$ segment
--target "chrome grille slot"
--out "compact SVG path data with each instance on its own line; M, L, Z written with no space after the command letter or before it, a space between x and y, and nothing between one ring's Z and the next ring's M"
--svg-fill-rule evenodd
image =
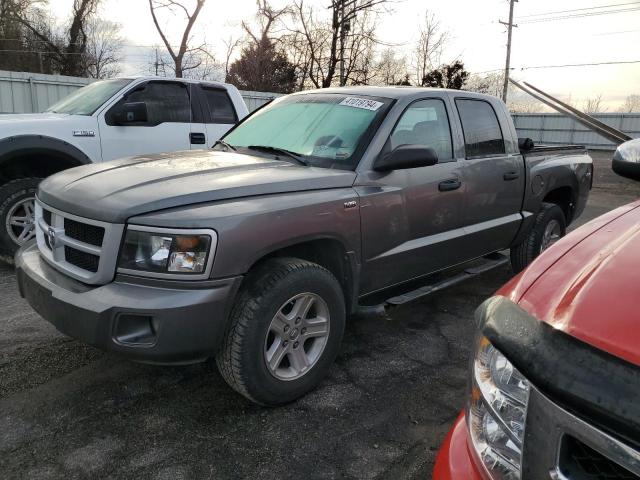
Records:
M560 471L566 478L574 480L640 480L640 477L619 465L599 452L580 441L572 437L567 435L563 439L560 451L559 464Z
M51 225L52 219L52 215L51 211L43 209L43 218L45 222L47 225Z
M65 234L70 237L79 241L91 244L97 246L102 246L105 230L103 227L88 224L65 218L64 223Z
M100 257L92 254L80 251L65 245L64 252L66 261L80 268L94 273L98 271Z
M112 280L115 274L118 251L124 229L124 224L114 224L81 217L61 211L43 204L37 198L36 205L36 237L40 252L46 261L60 271L76 279L89 284L104 284Z

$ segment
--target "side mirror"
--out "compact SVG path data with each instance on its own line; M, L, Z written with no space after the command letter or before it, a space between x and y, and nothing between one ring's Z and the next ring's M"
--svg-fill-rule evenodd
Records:
M640 139L634 139L621 144L615 151L612 162L612 168L614 172L621 176L635 180L640 180Z
M373 170L382 172L401 169L406 169L430 166L434 165L438 163L438 156L435 150L423 145L401 145L390 152L378 159L373 166Z
M530 151L533 150L534 146L535 146L534 141L530 138L518 138L518 146L521 153L525 153Z
M124 125L134 123L143 123L148 121L148 116L147 107L145 102L128 102L121 105L113 114L113 119L117 125Z

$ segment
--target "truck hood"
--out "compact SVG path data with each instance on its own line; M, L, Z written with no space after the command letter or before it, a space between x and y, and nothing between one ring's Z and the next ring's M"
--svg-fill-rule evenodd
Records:
M9 136L14 130L19 133L24 133L25 126L50 124L54 122L58 122L69 119L71 117L65 114L47 113L31 113L27 114L0 114L0 127L2 130L2 137Z
M217 151L186 151L129 158L69 169L52 176L43 181L38 190L38 198L44 203L60 210L80 216L113 223L124 223L132 216L180 206L244 197L301 191L349 187L355 180L355 172L309 167L263 157Z
M611 212L579 228L554 245L536 260L521 276L516 278L500 292L509 297L532 315L569 334L595 347L640 366L640 312L637 307L640 276L640 202L634 202Z

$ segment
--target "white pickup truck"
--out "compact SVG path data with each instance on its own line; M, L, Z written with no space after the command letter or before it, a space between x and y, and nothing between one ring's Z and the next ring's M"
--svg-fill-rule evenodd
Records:
M234 86L221 83L147 77L110 79L89 84L57 102L43 113L0 115L0 223L0 255L12 256L18 246L35 237L34 214L34 200L36 187L43 178L67 168L129 156L183 150L208 148L249 112L239 92Z

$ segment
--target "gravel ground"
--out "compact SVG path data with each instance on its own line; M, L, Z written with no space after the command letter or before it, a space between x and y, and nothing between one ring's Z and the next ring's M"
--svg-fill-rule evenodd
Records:
M154 367L130 363L64 337L32 311L18 295L12 267L0 266L2 306L0 313L0 479L29 478L137 478L141 479L226 478L276 479L291 478L356 478L375 479L430 478L437 449L465 400L467 362L473 330L473 310L511 276L507 267L392 311L388 317L358 317L349 322L342 351L329 376L317 390L294 404L273 410L254 406L230 390L211 363L176 368ZM595 186L581 223L640 196L640 185L618 177L609 171L609 154L596 153Z

